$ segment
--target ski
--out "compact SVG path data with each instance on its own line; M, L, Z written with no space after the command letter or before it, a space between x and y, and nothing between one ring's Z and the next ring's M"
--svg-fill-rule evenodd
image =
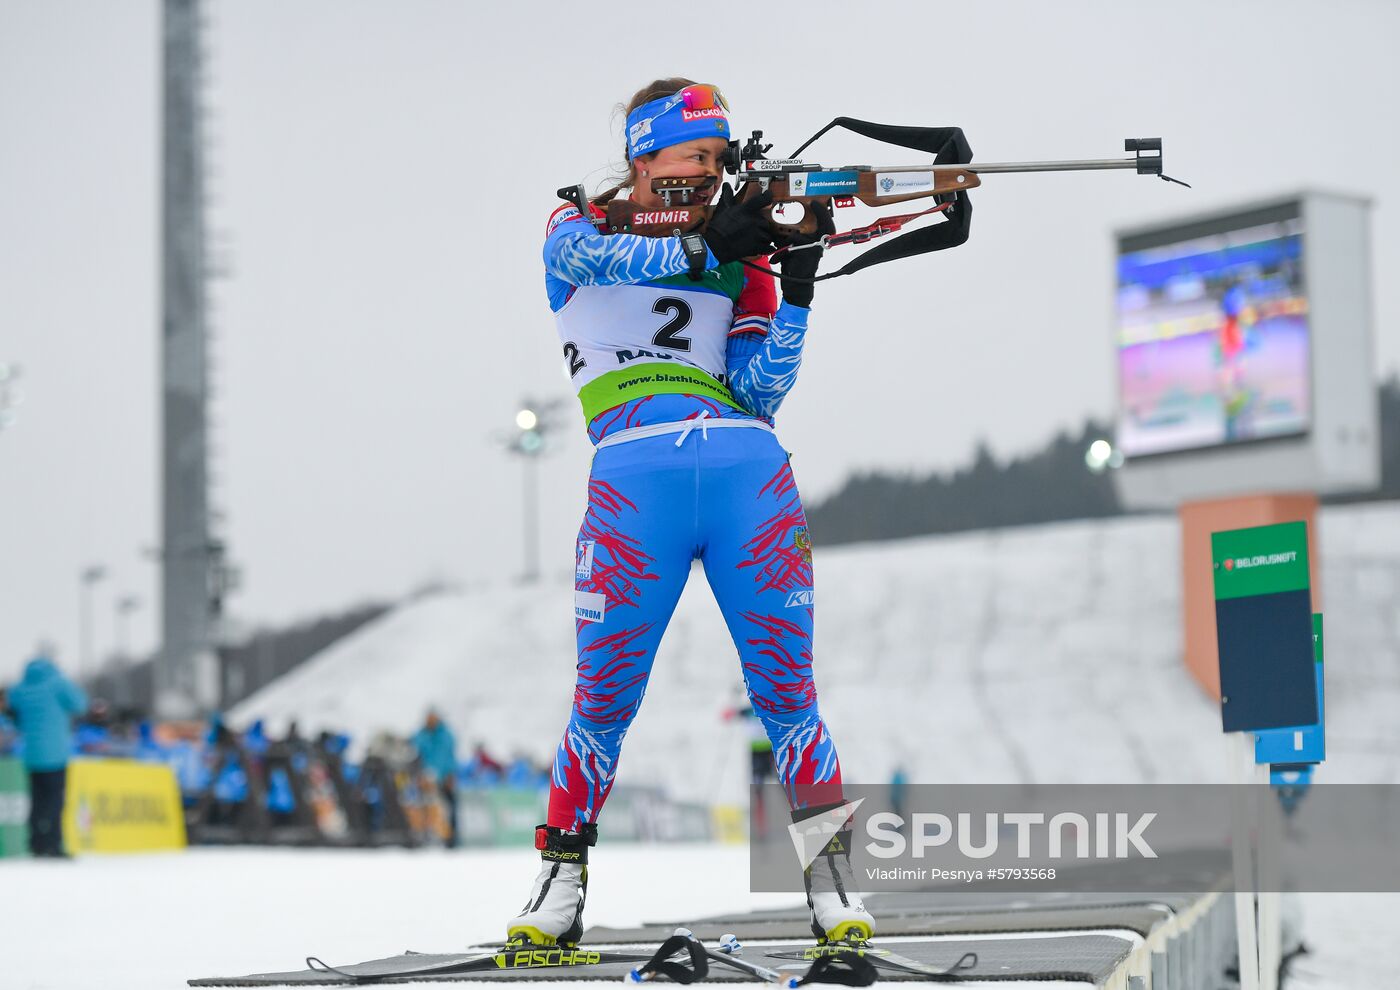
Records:
M333 966L316 956L307 957L305 971L255 974L239 977L211 977L187 980L188 986L199 987L297 985L374 984L407 979L430 980L454 977L461 974L532 970L581 968L604 964L631 964L650 958L650 954L642 950L601 949L584 946L549 946L524 943L509 943L490 946L472 946L465 952L447 954L408 952L398 956Z
M625 951L572 946L546 946L512 943L464 955L446 956L425 954L421 965L412 965L413 952L393 959L335 967L315 957L307 957L307 968L323 975L338 976L356 984L403 978L484 971L579 967L611 963L633 963L648 959L649 955L640 951Z
M572 947L507 944L487 958L496 969L569 967L594 965L608 963L631 963L649 958L644 950L624 950L583 947Z
M921 975L934 979L959 979L963 973L976 967L979 958L975 952L965 952L958 961L945 968L931 965L868 943L833 942L798 950L782 950L767 952L770 957L790 959L807 959L816 960L824 957L847 960L857 958L865 959L875 967Z

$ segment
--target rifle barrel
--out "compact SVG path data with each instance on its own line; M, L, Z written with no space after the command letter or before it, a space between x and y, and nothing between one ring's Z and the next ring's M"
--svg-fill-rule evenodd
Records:
M988 163L970 163L963 167L975 173L1001 173L1133 169L1138 167L1137 158L1119 158L1113 159L1073 160L1034 162Z
M976 173L1005 173L1128 169L1135 169L1139 166L1137 158L1119 158L1111 159L1073 160L1029 162L983 163L974 162L964 165L953 165L875 166L869 170L883 172L927 172L930 168L951 169L962 169Z

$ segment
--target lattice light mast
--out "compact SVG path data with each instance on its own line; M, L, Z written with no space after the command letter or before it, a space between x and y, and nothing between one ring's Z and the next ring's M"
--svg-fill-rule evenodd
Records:
M163 448L162 453L162 638L155 669L155 706L159 717L186 718L207 714L218 704L217 662L213 650L222 556L211 534L208 483L208 384L207 285L203 154L201 0L163 0L162 233L162 300L161 355Z

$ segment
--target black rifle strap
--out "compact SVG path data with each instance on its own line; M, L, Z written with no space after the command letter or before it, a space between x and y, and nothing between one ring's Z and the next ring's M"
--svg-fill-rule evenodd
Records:
M878 974L874 965L862 955L853 952L837 954L823 954L818 956L805 976L799 980L799 986L817 983L835 984L856 987L870 986L877 981Z
M803 151L831 129L840 127L877 141L924 152L934 155L936 164L968 164L972 158L972 152L961 127L916 127L881 124L848 117L837 117L818 131L788 157L797 159Z
M687 984L703 979L708 975L708 959L702 944L690 937L682 935L673 935L662 943L652 958L633 972L643 977L665 976L678 983ZM671 958L683 950L688 953L690 965L686 966Z
M968 193L960 192L947 197L935 197L940 203L951 197L953 203L945 212L945 222L905 233L877 245L836 271L818 276L816 282L853 273L877 264L958 246L966 242L969 235L972 208ZM870 139L933 154L935 165L968 164L972 159L972 149L960 127L915 127L883 124L846 117L837 117L805 142L789 157L794 158L831 129L840 127Z

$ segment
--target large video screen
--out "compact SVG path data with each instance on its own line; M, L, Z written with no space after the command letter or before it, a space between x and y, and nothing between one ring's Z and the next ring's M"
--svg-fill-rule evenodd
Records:
M1120 237L1117 284L1119 391L1117 443L1125 457L1167 453L1305 433L1310 425L1309 307L1305 289L1302 247L1304 234L1296 203L1199 226Z

